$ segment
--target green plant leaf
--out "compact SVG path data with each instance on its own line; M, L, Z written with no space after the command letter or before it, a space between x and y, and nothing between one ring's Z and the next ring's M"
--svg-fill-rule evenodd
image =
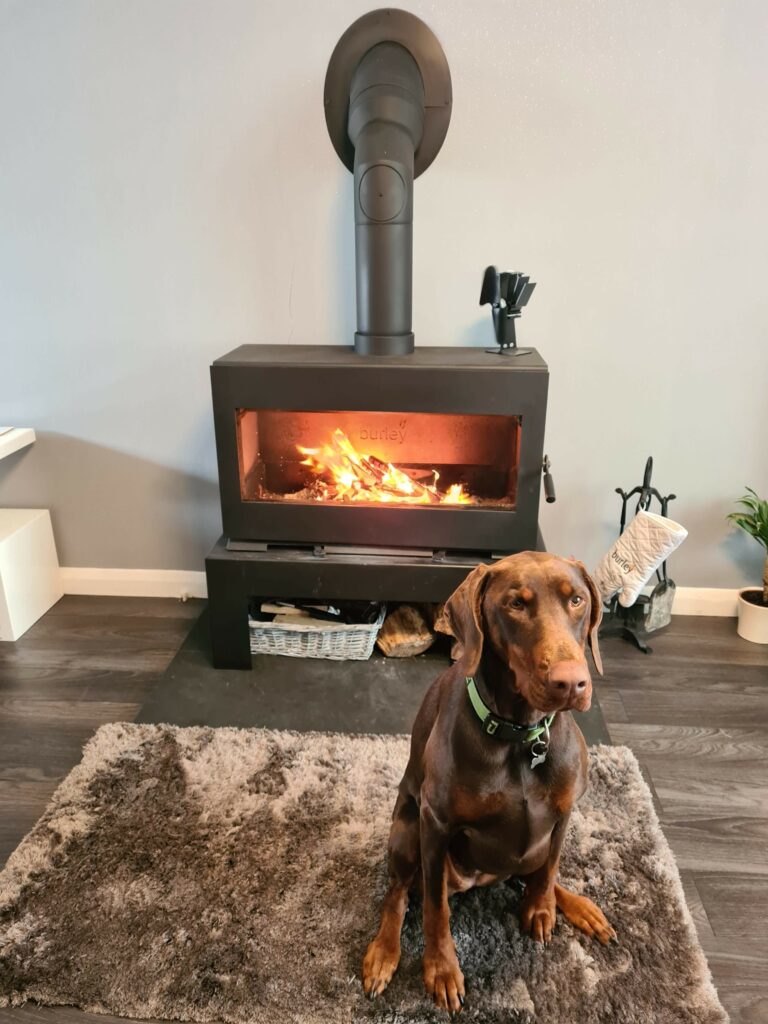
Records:
M727 515L727 520L740 528L753 537L768 550L768 501L761 498L753 488L745 487L746 494L736 502L742 508Z

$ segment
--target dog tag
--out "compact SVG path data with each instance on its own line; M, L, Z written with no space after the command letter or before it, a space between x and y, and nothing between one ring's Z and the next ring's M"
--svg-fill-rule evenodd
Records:
M548 744L540 739L536 739L532 744L531 749L532 758L530 767L534 768L545 761L548 751Z

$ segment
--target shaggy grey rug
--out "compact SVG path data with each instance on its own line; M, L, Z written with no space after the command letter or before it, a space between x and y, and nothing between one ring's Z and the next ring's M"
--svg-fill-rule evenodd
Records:
M375 1021L402 1024L448 1019L431 1008L422 990L419 959L422 940L417 906L406 918L401 967L383 998L371 1005L362 997L358 971L366 944L376 930L378 906L385 887L385 847L395 791L407 757L406 738L114 724L101 728L85 748L83 759L60 786L44 816L13 854L0 878L0 1006L34 1000L129 1016L268 1024L338 1024ZM467 984L467 1004L461 1018L486 1024L592 1024L710 1024L725 1021L685 904L679 877L633 755L624 747L592 748L590 791L573 815L561 867L564 884L597 900L618 932L619 944L605 948L573 930L562 918L550 946L538 945L518 931L519 891L512 885L498 885L454 897L452 926Z

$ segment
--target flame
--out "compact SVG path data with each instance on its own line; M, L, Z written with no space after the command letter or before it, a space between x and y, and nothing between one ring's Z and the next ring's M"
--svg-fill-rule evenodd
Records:
M338 428L333 432L330 442L314 449L297 445L297 449L303 456L302 465L308 466L318 477L319 490L317 500L336 500L370 502L392 502L414 504L472 504L474 500L464 489L463 484L451 484L444 493L437 489L439 474L435 469L428 474L429 482L422 482L403 470L372 455L359 453L344 432Z

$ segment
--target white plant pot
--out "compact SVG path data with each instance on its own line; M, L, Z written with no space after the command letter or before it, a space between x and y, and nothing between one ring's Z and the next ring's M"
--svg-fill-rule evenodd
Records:
M754 643L763 644L768 644L768 606L762 605L756 605L744 599L744 594L750 592L762 592L760 588L750 587L740 591L738 597L738 624L737 631L739 636Z

